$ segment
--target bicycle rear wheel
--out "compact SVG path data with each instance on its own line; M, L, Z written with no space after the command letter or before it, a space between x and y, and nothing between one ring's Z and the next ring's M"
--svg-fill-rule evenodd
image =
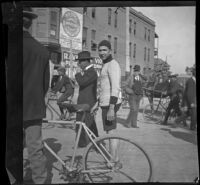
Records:
M163 115L164 111L162 107L160 106L158 106L158 104L153 103L153 106L149 105L151 104L146 105L144 109L143 110L143 119L146 121L155 121L153 122L158 123L162 121L164 117L163 118L164 114Z
M113 140L117 141L117 155L118 160L114 163L114 169L110 169L107 162L100 152L96 148L93 143L90 143L86 149L83 159L83 164L84 170L88 170L87 175L90 182L95 183L113 183L118 182L116 183L122 182L120 183L129 182L149 182L153 180L153 170L152 163L148 155L142 147L138 144L126 138L115 135L109 135L111 136L106 136L95 139L95 143L99 146L103 145L105 148L100 147L102 152L107 156L104 150L110 151L111 144Z

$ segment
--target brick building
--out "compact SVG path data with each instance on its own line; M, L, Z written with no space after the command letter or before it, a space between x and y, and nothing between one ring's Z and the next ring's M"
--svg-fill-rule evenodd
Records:
M82 49L90 51L93 57L96 57L96 63L101 63L98 57L98 44L101 40L106 39L110 40L112 47L112 54L115 59L119 62L122 70L122 76L125 76L126 68L126 8L120 7L86 7L82 8L68 8L79 13L83 15ZM135 9L130 8L129 17L129 38L130 36L129 45L129 54L130 66L134 66L136 64L140 65L143 73L148 73L148 70L154 68L154 61L155 39L155 22L150 19L141 13L134 10ZM41 42L48 48L51 53L51 60L55 63L59 64L63 60L69 60L69 55L70 49L61 47L59 43L59 37L61 14L61 8L34 8L34 11L38 14L38 18L33 21L33 25L31 29L32 34L35 38ZM77 55L78 50L73 50L73 55L75 59Z

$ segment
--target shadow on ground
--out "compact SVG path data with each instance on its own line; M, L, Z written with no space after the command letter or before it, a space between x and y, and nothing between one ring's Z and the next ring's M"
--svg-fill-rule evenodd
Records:
M51 184L53 175L52 170L54 161L55 162L57 162L57 160L49 151L48 152L46 148L45 150L45 154L47 158L47 177L46 184ZM56 143L57 141L57 140L53 138L49 138L44 140L51 149L57 154L61 149L61 145L60 143ZM58 168L57 170L59 170Z
M170 132L168 133L170 134L174 137L175 137L179 139L181 139L187 142L191 143L195 145L197 145L197 140L195 134L197 133L190 132L192 133L188 133L179 131L172 131L171 129L167 128L161 128L161 130L166 131Z

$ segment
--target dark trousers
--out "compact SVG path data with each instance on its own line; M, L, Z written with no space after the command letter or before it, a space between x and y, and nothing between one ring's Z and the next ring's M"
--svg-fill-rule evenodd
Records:
M61 112L61 114L64 114L63 107L61 104L63 103L61 102L67 101L69 97L73 95L74 93L74 89L72 88L67 89L59 98L58 97L57 103Z
M130 95L129 98L130 111L126 121L126 123L128 126L132 126L136 127L137 125L137 120L139 108L141 97L142 99L142 95L138 95L134 94L135 95Z
M97 138L99 135L98 136L98 132L96 124L94 117L95 116L93 116L88 112L86 112L86 115L84 120L82 120L83 113L77 113L76 121L83 121L87 126L95 135ZM78 145L80 147L85 147L89 144L90 140L89 137L83 128L82 129L79 140ZM76 134L77 134L79 129L79 125L77 125L76 128Z
M175 110L175 113L179 116L183 115L182 114L182 112L179 106L180 100L176 95L176 97L171 99L167 108L166 113L164 120L164 123L167 123L169 117L171 113L171 110Z
M28 154L28 158L32 172L32 179L35 184L41 184L45 183L47 176L46 162L46 158L44 154L43 148L42 137L42 132L41 127L42 121L43 120L40 119L36 120L24 121L23 123L25 134L25 143L27 148Z

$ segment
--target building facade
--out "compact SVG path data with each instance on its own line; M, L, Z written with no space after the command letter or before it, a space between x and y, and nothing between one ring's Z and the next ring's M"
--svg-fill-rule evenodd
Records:
M114 58L118 61L122 70L122 76L125 76L126 68L126 29L129 29L129 54L130 66L134 66L136 64L140 64L142 73L146 73L154 67L155 31L155 23L147 17L141 13L134 10L135 9L130 8L129 17L129 28L127 28L126 21L126 8L120 7L85 7L77 8L68 8L71 10L83 14L82 48L82 50L86 50L90 51L92 56L95 57L95 63L97 68L99 69L101 65L101 61L98 57L98 44L101 40L106 39L110 41L112 46L112 54ZM70 53L70 48L64 48L59 44L59 40L60 22L62 17L61 12L61 8L34 8L33 10L38 14L38 18L34 20L31 30L32 34L36 39L44 44L49 50L51 54L51 59L54 63L59 64L62 60L69 61ZM73 61L77 56L78 50L72 50L73 54Z

